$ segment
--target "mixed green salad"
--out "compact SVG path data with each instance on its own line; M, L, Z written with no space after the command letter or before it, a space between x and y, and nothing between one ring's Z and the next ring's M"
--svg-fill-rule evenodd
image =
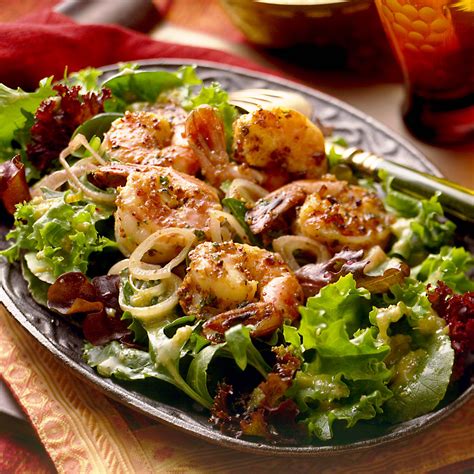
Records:
M143 71L125 64L117 75L102 81L100 70L90 69L67 75L57 83L47 77L33 93L0 85L0 199L3 221L10 229L0 255L10 263L19 262L33 299L81 327L85 337L83 359L101 375L129 382L153 378L169 383L209 412L211 423L228 434L257 437L280 443L326 442L359 424L392 424L412 419L436 409L451 390L459 390L471 383L474 345L474 282L471 277L474 260L468 249L456 245L456 225L445 216L436 196L422 201L392 189L390 176L381 176L377 183L355 174L333 152L327 156L319 148L325 139L313 123L294 112L277 109L246 114L230 105L227 93L217 84L203 85L192 66L173 71ZM308 161L301 158L309 148Z

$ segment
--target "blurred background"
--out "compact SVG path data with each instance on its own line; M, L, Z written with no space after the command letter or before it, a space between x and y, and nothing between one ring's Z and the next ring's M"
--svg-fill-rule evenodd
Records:
M403 75L391 49L375 7L375 0L247 0L23 0L19 2L0 0L0 22L13 21L36 10L51 7L81 23L117 23L143 32L158 40L217 49L233 53L275 70L293 79L332 95L360 109L409 139L449 178L474 188L474 143L444 146L434 145L432 141L421 141L410 133L403 122L401 107L404 98ZM412 0L387 0L399 8L407 8L406 3Z

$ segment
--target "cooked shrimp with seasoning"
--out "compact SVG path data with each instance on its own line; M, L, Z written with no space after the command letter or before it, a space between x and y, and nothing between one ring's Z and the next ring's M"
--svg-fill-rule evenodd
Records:
M343 247L356 248L365 248L377 245L384 246L389 238L392 219L385 210L382 201L375 193L360 186L349 184L327 175L325 180L303 180L290 183L260 199L246 215L251 230L256 234L277 229L292 229L294 234L305 236L325 244L335 251Z
M105 135L102 146L111 160L124 163L149 164L160 166L169 166L179 171L194 175L199 171L199 161L183 136L186 113L183 109L175 107L157 107L151 109L132 112L127 110L124 116L114 121L109 130Z
M190 145L200 160L202 172L206 179L217 186L228 180L243 178L261 184L264 188L272 190L296 178L318 178L327 171L327 163L324 148L324 138L318 127L297 111L290 111L277 108L270 110L260 110L242 116L235 121L233 127L233 154L227 154L223 123L216 110L209 106L201 106L190 113L186 123L186 132Z
M194 314L207 321L204 325L204 332L211 339L221 337L228 328L240 323L253 326L251 334L255 337L270 335L286 321L293 322L299 318L298 307L303 301L303 292L295 276L278 254L256 247L229 241L222 243L203 242L189 253L189 265L187 273L179 290L179 302L185 314Z
M216 190L204 182L196 178L167 167L136 165L112 165L107 167L103 167L94 173L94 182L106 186L108 181L111 185L120 186L116 201L117 209L115 213L115 237L121 251L128 256L142 242L153 233L161 229L172 228L188 228L204 235L208 234L210 230L210 212L222 210ZM156 263L171 259L175 255L175 247L171 240L168 245L164 244L148 259Z
M325 154L324 137L320 129L305 116L298 111L274 108L269 110L261 109L241 116L233 123L233 157L237 162L244 163L265 173L266 182L264 186L272 189L289 181L300 178L318 178L327 172L327 160Z
M295 233L303 235L324 243L336 250L346 247L354 249L361 248L368 248L377 245L384 247L387 243L391 233L390 227L392 219L385 209L381 200L375 193L360 186L348 184L344 181L330 181L322 184L318 191L308 195L298 212L294 227Z

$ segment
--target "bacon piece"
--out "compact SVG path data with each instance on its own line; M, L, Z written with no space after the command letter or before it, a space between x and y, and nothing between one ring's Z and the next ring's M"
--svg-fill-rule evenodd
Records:
M0 201L3 205L8 213L13 215L16 209L16 204L26 201L30 201L31 197L28 185L26 181L25 167L19 155L17 155L12 159L0 165Z

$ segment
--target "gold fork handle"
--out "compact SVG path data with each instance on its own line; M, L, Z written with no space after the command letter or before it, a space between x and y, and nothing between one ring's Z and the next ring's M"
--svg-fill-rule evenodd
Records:
M351 167L361 172L377 177L380 170L384 170L393 177L392 187L416 198L429 198L439 192L439 201L447 213L466 221L474 222L474 191L445 179L433 176L380 157L372 153L355 148L345 148L335 145L335 151L342 156Z

